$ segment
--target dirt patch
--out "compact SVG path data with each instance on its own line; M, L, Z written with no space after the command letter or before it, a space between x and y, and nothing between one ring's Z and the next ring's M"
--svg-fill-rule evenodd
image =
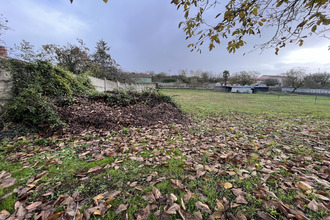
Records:
M139 127L146 127L153 126L157 124L184 124L190 121L175 107L171 103L148 100L152 102L141 104L135 104L124 106L109 106L107 100L99 98L76 97L73 105L61 107L58 107L58 112L61 119L67 123L67 127L63 130L66 133L78 134L85 130L93 130L95 131L100 130L117 131L124 128Z

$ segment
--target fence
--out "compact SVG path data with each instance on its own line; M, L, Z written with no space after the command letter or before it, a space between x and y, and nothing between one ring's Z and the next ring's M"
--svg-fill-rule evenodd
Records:
M101 79L89 76L90 79L96 90L101 92L108 91L117 90L115 89L122 90L136 90L141 92L142 91L148 89L156 89L156 84L152 83L145 83L131 84L116 82L104 79Z
M295 90L295 93L298 93L313 94L330 95L330 90L322 89L313 89L303 88L299 88ZM291 92L295 89L291 88L281 88L281 91L284 92Z

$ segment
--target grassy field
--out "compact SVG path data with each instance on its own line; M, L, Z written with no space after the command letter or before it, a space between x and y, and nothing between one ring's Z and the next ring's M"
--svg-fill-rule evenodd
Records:
M320 117L330 117L330 97L322 96L315 97L311 95L281 94L245 94L223 93L204 90L181 90L161 90L166 94L174 97L182 106L186 110L194 113L203 110L214 112L220 111L225 113L235 111L245 113L265 113L291 115L304 115Z
M330 193L329 173L330 155L330 97L318 97L315 104L315 96L217 93L209 91L179 90L163 90L165 94L172 95L191 119L190 123L183 125L159 125L147 128L126 128L118 132L108 132L100 133L89 132L73 137L63 137L57 136L43 138L33 135L18 137L13 141L0 141L0 216L24 219L43 217L53 219L61 217L71 219L181 219L323 219L330 215L329 209Z

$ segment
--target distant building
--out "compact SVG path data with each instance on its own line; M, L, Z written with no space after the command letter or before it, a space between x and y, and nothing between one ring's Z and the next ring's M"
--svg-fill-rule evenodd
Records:
M130 79L133 79L131 80L137 83L152 83L152 76L148 74L131 74L130 77Z
M281 87L283 85L285 76L277 75L263 75L261 76L257 79L257 83L260 84L265 84L265 80L268 79L277 79L279 82Z
M267 92L269 91L269 87L265 85L247 85L243 86L239 85L228 85L224 87L221 88L223 88L222 90L218 89L219 90L213 90L216 91L224 92L239 93L254 93L263 92Z

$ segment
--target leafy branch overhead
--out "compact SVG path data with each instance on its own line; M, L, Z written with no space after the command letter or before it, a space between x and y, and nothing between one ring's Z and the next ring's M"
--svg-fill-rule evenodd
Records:
M246 44L245 38L250 35L257 36L261 36L265 26L274 33L270 40L256 47L262 49L271 47L275 47L275 53L278 54L279 49L285 47L287 43L295 43L302 47L305 38L314 35L319 35L324 36L329 29L330 20L329 18L330 6L329 1L317 0L295 0L291 1L285 0L247 0L241 1L235 0L231 0L224 2L204 0L172 0L172 3L176 5L178 9L182 7L185 14L185 21L180 22L179 27L182 27L186 34L187 39L197 37L198 41L187 46L194 50L201 51L200 46L207 40L209 44L209 50L211 50L224 39L228 42L227 49L230 53L234 53L238 49Z
M240 48L246 44L246 37L251 36L260 37L265 28L272 32L272 37L267 41L254 47L260 49L275 48L275 54L278 54L279 50L284 47L289 43L293 43L302 46L305 39L313 35L316 35L328 38L327 33L330 29L329 27L330 21L330 2L326 0L229 0L225 1L211 0L172 0L171 3L183 10L185 20L179 23L179 28L182 28L186 35L186 39L197 39L188 45L193 51L201 52L201 47L206 41L210 51L215 48L215 45L223 42L227 43L227 49L229 53L234 53Z

